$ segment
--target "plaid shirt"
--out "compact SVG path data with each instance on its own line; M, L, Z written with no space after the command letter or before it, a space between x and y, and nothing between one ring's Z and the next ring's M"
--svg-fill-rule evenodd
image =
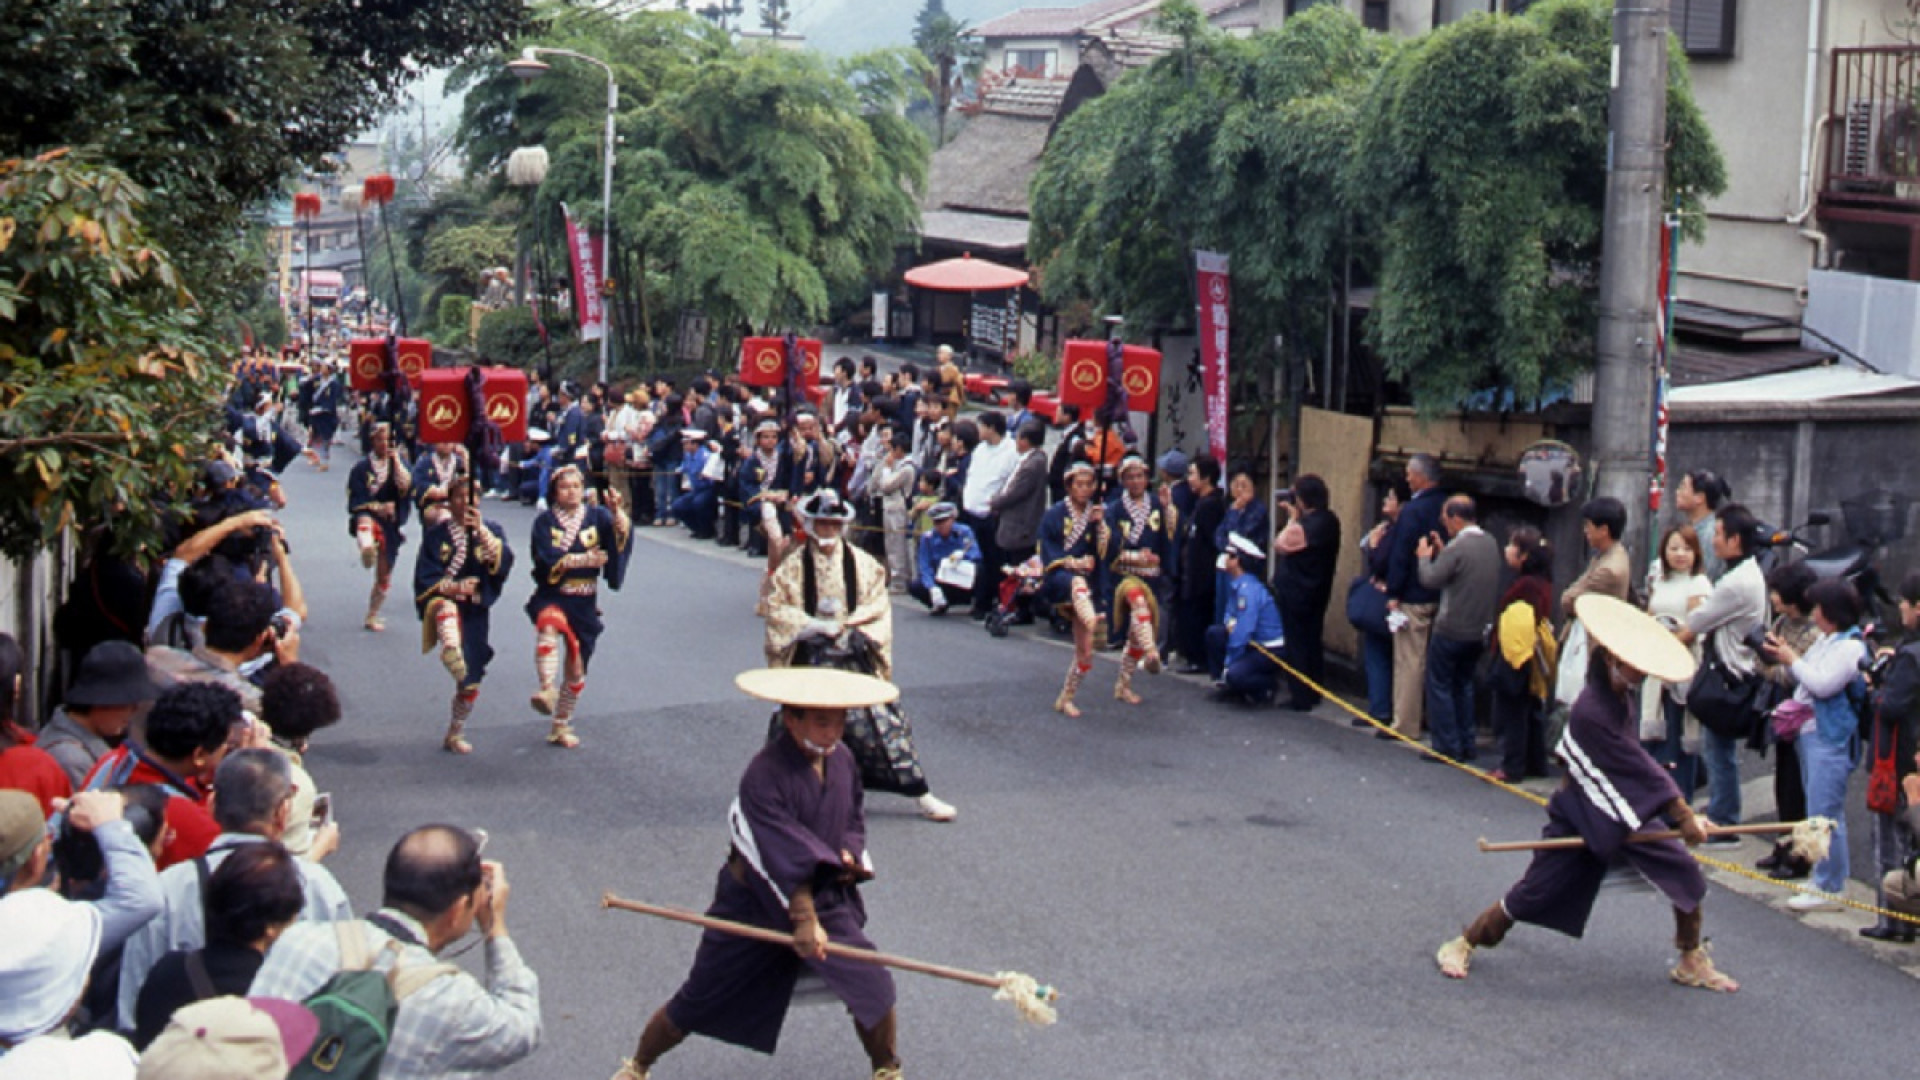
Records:
M475 1077L511 1064L530 1054L540 1042L541 1024L537 976L525 965L511 940L501 937L486 941L487 978L485 985L464 971L437 978L401 1003L380 1073L381 1080L436 1080ZM316 991L341 968L335 923L296 923L273 945L253 983L249 995L302 1001ZM351 924L365 930L376 970L389 969L394 961L384 947L394 937L377 925L362 922ZM425 947L402 941L401 963L409 967L440 963ZM427 937L419 922L396 910L384 907L379 913L422 941Z

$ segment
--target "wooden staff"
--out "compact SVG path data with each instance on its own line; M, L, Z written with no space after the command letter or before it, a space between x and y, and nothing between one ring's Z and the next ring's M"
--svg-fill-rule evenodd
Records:
M936 977L995 990L997 999L1012 1000L1024 1019L1042 1026L1052 1023L1056 1015L1048 1003L1059 996L1052 987L1036 984L1030 977L1011 972L991 975L841 944L829 940L825 950L832 956ZM623 910L688 924L791 949L795 942L792 934L717 918L681 909L619 898L610 893L603 893L602 908Z
M1491 842L1484 838L1478 840L1478 850L1484 853L1491 853L1575 849L1587 846L1583 838L1575 836L1520 842ZM1709 826L1707 836L1776 834L1793 832L1802 823L1796 822ZM1627 838L1627 843L1646 843L1683 838L1679 830L1667 829L1632 833Z

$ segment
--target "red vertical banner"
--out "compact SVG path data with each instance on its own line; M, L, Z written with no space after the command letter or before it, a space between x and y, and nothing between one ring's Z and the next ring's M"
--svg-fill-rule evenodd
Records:
M577 321L581 341L598 341L605 335L605 312L602 291L603 273L604 237L593 236L578 225L563 204L567 244L570 256Z
M1198 304L1198 318L1209 451L1216 460L1225 463L1228 453L1230 305L1229 255L1198 250L1195 254Z
M1656 518L1661 507L1666 486L1670 407L1670 380L1669 351L1673 323L1672 292L1677 252L1678 218L1670 215L1663 219L1660 231L1660 249L1659 272L1656 280L1655 365L1656 370L1653 403L1652 457L1649 496L1650 518Z

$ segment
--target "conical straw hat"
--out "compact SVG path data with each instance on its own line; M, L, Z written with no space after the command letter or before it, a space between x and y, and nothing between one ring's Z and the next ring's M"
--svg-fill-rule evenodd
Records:
M1576 613L1590 637L1624 663L1660 681L1674 683L1687 681L1695 674L1696 663L1689 649L1650 615L1622 601L1609 596L1590 594L1578 597L1575 603Z
M834 709L870 707L895 701L899 695L899 689L889 682L861 673L821 668L802 667L757 669L744 672L736 676L736 686L750 696L794 707Z

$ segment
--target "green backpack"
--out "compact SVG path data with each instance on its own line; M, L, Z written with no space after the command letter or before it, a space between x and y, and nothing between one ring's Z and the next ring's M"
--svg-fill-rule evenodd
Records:
M394 953L394 964L384 973L373 970L375 959L364 924L343 920L335 923L342 968L303 1002L319 1021L317 1034L309 1050L289 1071L288 1080L377 1080L401 1001L441 976L459 970L448 964L402 966L399 942L390 939L381 951Z

